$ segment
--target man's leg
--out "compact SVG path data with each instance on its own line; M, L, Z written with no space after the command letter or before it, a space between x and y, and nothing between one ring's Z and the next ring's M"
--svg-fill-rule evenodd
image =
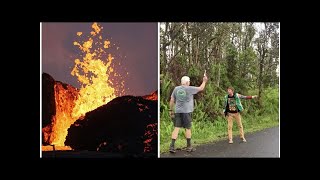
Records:
M174 127L175 127L172 133L171 140L172 138L172 141L170 145L169 151L172 153L173 153L177 152L175 150L175 142L178 136L181 125L181 121L180 114L176 113L174 119Z
M228 113L227 117L228 125L228 135L229 143L232 144L233 142L232 132L233 122L233 118L231 114L232 113Z
M172 133L171 139L172 138L173 139L177 139L180 128L181 127L175 127Z
M194 151L194 150L191 145L191 138L192 134L191 132L192 120L191 113L187 113L183 115L183 127L184 127L186 131L185 130L185 135L187 142L187 149L185 149L189 152Z
M175 150L175 142L178 136L178 135L180 128L179 127L175 127L172 133L171 140L172 138L172 141L170 145L169 152L173 153L177 152Z
M244 136L244 132L242 123L241 118L241 117L240 113L236 113L235 116L236 121L239 129L240 134L240 138L241 138L243 142L246 142L246 140Z
M186 135L187 143L187 147L191 147L191 129L186 129Z

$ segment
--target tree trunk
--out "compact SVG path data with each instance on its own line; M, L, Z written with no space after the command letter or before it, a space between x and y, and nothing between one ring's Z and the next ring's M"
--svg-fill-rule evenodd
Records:
M221 70L220 65L220 61L218 64L218 72L217 83L217 87L221 86L220 85L220 68Z
M165 30L163 38L163 42L162 51L163 61L164 65L162 67L166 68L164 70L164 72L166 72L168 67L167 66L168 62L167 61L166 48L167 46L165 41L166 37L164 36L167 36L168 28L168 22L166 22L165 26Z

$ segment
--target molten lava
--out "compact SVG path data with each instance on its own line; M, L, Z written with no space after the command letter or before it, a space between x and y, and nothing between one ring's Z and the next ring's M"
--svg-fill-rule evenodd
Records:
M54 86L54 93L56 113L51 119L52 123L42 129L44 140L47 144L52 144L57 146L64 146L69 127L78 119L83 117L86 113L95 109L107 103L116 97L114 87L116 86L111 82L110 75L119 77L120 75L115 72L112 64L114 57L105 51L112 45L109 40L103 40L102 31L103 28L97 23L93 23L91 32L87 39L82 41L75 41L73 44L79 48L81 52L79 57L74 60L75 64L71 72L71 75L76 76L81 86L80 90L73 90L70 85L65 87L63 85L56 82ZM118 91L119 93L124 87L124 82L123 80L119 82ZM80 38L84 37L84 32L77 32L76 35Z
M87 113L86 114L83 120L78 120L72 124L68 131L69 131L66 139L65 144L77 151L86 150L92 151L111 152L129 154L139 154L143 156L150 155L155 157L157 152L158 126L157 121L158 103L157 99L153 100L149 100L145 98L147 96L121 96L114 99L107 104L99 107L96 109Z
M154 100L154 101L158 100L158 91L157 91L153 92L153 93L149 95L143 96L144 99L150 100Z
M95 109L98 107L107 103L116 97L115 95L115 91L109 78L110 74L114 72L113 68L111 66L112 60L114 59L111 54L108 54L107 63L106 63L99 58L106 54L105 49L108 49L110 45L110 41L106 40L101 42L103 36L98 36L102 29L97 23L93 23L92 28L91 35L88 40L81 43L79 42L74 42L74 45L78 46L82 53L84 54L82 59L75 59L75 65L70 75L76 76L83 87L80 89L79 96L75 103L75 106L72 112L72 117L78 118L84 115L85 113ZM79 31L77 34L80 36L83 34ZM97 45L95 49L93 45Z
M67 134L67 130L70 126L76 119L71 116L71 114L75 105L75 101L78 96L78 90L72 86L61 82L56 81L49 75L45 73L43 82L44 86L48 89L52 89L49 94L49 91L45 89L46 94L44 95L43 100L45 104L50 104L52 106L43 108L43 113L46 114L43 118L43 126L42 130L43 134L43 143L48 145L52 145L63 146L64 144L65 138ZM49 81L48 79L53 79Z
M55 84L54 88L55 92L56 114L53 127L52 128L52 132L53 132L51 136L52 142L51 144L62 146L64 145L64 142L68 132L67 131L73 122L77 120L77 118L76 117L72 117L71 114L75 106L75 102L78 95L78 91L76 89L69 85L64 86L62 83L59 82Z

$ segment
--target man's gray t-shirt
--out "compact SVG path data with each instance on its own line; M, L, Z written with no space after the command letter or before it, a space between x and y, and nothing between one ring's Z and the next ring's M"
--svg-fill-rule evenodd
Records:
M198 93L199 92L199 88L194 86L176 86L171 95L171 97L173 97L175 101L175 113L188 113L193 112L194 106L193 95Z

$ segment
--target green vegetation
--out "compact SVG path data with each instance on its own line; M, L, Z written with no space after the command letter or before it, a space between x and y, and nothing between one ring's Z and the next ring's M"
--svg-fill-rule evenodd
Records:
M193 113L192 140L193 145L211 142L227 138L227 122L222 113L224 100L224 95L226 95L226 88L231 85L235 88L235 91L244 95L258 95L258 99L244 100L241 101L245 109L241 114L245 133L252 132L279 125L279 78L278 74L279 56L279 23L170 23L161 23L160 36L160 69L161 73L160 106L160 153L168 151L169 145L171 141L171 135L173 128L173 124L168 112L170 96L174 87L180 84L181 77L185 75L189 76L191 80L191 85L198 86L201 84L204 71L206 70L209 79L204 91L195 96L195 108ZM186 142L184 135L184 130L181 130L177 141L176 142L176 147L186 147ZM238 127L234 121L234 136L238 135Z

